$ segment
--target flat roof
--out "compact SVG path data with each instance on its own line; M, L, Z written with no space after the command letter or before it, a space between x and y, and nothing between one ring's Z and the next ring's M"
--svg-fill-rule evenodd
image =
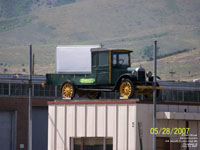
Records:
M75 104L153 104L153 102L151 101L139 101L139 99L135 99L121 100L100 100L102 99L98 100L87 100L89 99L83 100L68 100L59 99L52 101L48 101L48 105L55 104L55 105L68 104L66 105ZM189 105L200 106L200 102L174 102L161 101L157 102L157 104L168 105Z

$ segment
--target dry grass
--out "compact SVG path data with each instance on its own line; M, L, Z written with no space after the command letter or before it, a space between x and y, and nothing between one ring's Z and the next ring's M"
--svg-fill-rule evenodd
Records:
M200 8L199 10L200 0L195 0L187 1L177 0L173 2L170 0L161 1L157 0L133 0L82 0L75 3L47 9L47 8L41 9L26 15L30 16L34 16L32 22L23 26L4 32L0 32L0 63L8 64L8 71L15 73L20 72L21 63L28 67L28 56L29 44L33 44L33 51L36 56L36 63L38 66L38 73L44 74L47 72L54 72L53 67L49 67L49 64L54 64L55 48L58 45L83 44L96 44L103 43L105 47L114 48L127 48L135 51L134 52L132 58L137 59L141 57L141 51L147 46L151 45L156 38L158 40L160 49L159 54L164 54L184 49L200 48ZM191 68L192 68L191 72L195 71L193 64L183 64L184 67L172 66L173 62L169 61L168 64L162 64L162 66L169 66L166 69L162 68L162 72L160 72L164 78L169 79L168 72L172 69L178 72L175 75L176 79L182 79L182 73L186 75ZM178 64L186 61L183 57ZM2 65L0 69L1 74L4 68Z
M200 79L200 49L196 50L195 50L171 56L165 58L159 59L157 63L158 69L158 75L164 80L179 80L190 81L194 79ZM150 70L153 71L153 62L151 61L147 61L149 62L133 63L132 66L134 67L138 66L140 63L146 70ZM175 72L175 73L172 77L171 74L168 72Z

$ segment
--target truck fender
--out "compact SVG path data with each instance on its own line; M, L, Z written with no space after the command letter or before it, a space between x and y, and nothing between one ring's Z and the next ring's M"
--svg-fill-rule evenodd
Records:
M66 80L62 82L61 87L62 89L62 86L66 83L71 83L73 85L75 84L70 80Z
M120 84L122 80L127 78L131 80L132 81L136 80L136 76L131 74L132 73L125 73L127 74L123 74L118 78L116 84L115 82L114 90L120 89L119 88Z

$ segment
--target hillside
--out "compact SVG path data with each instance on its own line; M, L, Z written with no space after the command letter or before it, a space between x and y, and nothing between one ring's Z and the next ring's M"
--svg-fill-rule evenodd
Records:
M14 11L18 12L25 7L30 9L26 12L10 17L0 17L0 57L1 71L7 68L7 73L12 72L17 69L16 66L26 67L28 62L28 54L29 44L33 44L33 50L36 57L36 65L40 68L50 68L47 66L54 66L55 48L58 45L83 44L97 44L102 43L105 47L126 48L134 50L132 58L135 60L142 60L145 56L143 50L147 47L151 46L154 40L157 39L160 48L159 55L167 54L178 50L200 48L200 0L194 0L189 1L185 0L125 0L86 0L72 1L72 3L62 3L58 4L62 0L52 0L50 5L46 4L51 0L35 0L31 5L27 4L24 6L12 4L18 8ZM46 74L46 70L49 72L54 72L54 69L46 69L37 72ZM0 6L6 2L2 0ZM5 1L9 3L13 2L11 0ZM14 69L9 70L9 66ZM28 0L23 0L21 1L25 2ZM21 71L16 71L17 73Z
M180 80L191 81L194 79L200 79L200 49L196 49L198 50L193 50L189 52L186 52L178 54L164 58L160 59L159 58L157 64L158 70L158 74L161 78L163 80ZM150 69L153 73L153 61L146 61L148 62L133 63L132 66L135 67L139 66L141 63L141 66L145 68L148 72ZM170 72L174 72L174 75L170 74Z

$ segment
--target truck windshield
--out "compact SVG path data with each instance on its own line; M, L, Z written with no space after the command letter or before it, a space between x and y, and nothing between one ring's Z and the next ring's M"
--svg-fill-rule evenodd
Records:
M113 53L112 62L113 66L129 66L129 54L127 53Z

